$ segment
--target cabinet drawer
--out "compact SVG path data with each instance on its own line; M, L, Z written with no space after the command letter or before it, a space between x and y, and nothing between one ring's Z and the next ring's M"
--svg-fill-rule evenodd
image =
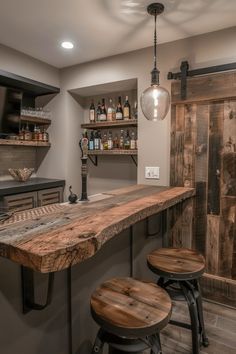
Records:
M4 197L3 200L4 209L7 211L22 211L33 208L37 206L37 192L30 192L28 193L22 193L14 195Z
M45 190L38 191L38 206L44 206L49 204L60 203L63 201L63 189L62 187L58 187L58 188L45 189Z

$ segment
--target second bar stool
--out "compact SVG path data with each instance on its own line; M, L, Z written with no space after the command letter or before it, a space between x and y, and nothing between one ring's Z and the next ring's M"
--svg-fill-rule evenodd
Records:
M159 335L160 330L166 326L169 320L171 313L171 301L167 292L160 287L152 283L147 283L130 278L113 278L100 285L93 293L91 299L91 312L94 319L100 326L92 351L92 353L103 353L103 347L106 342L109 346L109 353L143 353L144 350L151 349L151 354L156 354L161 353L161 347Z
M182 327L191 329L192 333L192 354L199 354L199 345L203 343L204 347L209 345L205 330L202 305L201 290L198 281L205 269L205 261L203 256L194 250L182 248L161 248L154 251L147 256L147 263L149 268L160 277L158 281L158 285L166 289L172 299L186 300L188 305L190 315L191 325L190 325L177 321L170 320L171 324L177 325Z

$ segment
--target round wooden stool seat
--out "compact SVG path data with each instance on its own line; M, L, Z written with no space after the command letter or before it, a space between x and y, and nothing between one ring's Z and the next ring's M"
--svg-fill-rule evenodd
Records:
M191 249L182 248L162 248L154 251L147 256L147 263L150 269L157 274L163 277L179 280L195 279L201 276L205 269L205 260L203 256L196 251Z
M118 336L123 336L127 338L138 338L148 336L160 331L168 323L171 313L171 301L169 296L165 290L158 286L152 283L147 283L130 278L113 278L100 285L93 293L91 299L91 312L94 319L103 329Z

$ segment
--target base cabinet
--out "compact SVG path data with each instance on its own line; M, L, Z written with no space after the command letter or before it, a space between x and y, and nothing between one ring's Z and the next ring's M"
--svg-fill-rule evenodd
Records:
M53 188L41 190L33 192L21 193L14 195L7 196L3 197L2 205L3 204L4 211L9 212L23 211L25 210L56 203L60 203L63 202L63 187L56 187L58 188Z

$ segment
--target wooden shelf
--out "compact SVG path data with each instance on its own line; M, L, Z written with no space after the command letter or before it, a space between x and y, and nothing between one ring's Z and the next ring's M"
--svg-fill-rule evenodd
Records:
M137 120L132 119L128 120L114 121L110 121L91 123L87 123L81 124L81 128L88 129L95 129L93 130L100 129L108 128L125 127L132 127L130 126L136 127L137 125Z
M99 155L137 155L138 151L136 150L124 150L115 149L111 150L90 150L88 153L88 155L92 156Z
M41 125L47 125L47 126L51 124L51 120L49 119L39 117L29 116L22 116L20 117L21 121L21 122L30 123Z
M32 141L14 140L0 139L0 145L18 146L22 146L39 147L49 147L52 145L48 142L42 142Z

